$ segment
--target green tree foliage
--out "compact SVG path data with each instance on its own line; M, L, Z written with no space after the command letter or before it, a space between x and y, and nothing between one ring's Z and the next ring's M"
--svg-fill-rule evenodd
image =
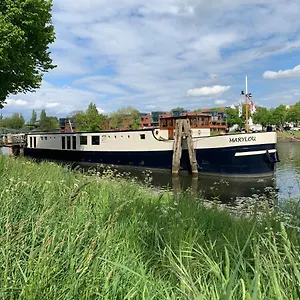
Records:
M37 114L34 109L32 112L31 120L30 118L30 124L33 125L36 123L37 119Z
M57 117L51 117L53 116L48 117L45 110L42 110L40 114L40 119L38 123L38 129L39 131L50 132L55 131L58 127L59 125Z
M238 116L238 109L230 108L226 108L225 110L227 118L227 123L229 127L231 127L236 124L242 127L244 122L243 123L243 119Z
M174 111L182 111L185 109L181 107L177 107L172 109L171 108L170 113L172 113Z
M285 105L279 105L279 106L274 109L275 110L270 110L271 117L272 123L273 125L282 126L285 124L287 115L287 111Z
M43 73L55 68L50 57L49 44L53 43L55 39L54 28L51 24L51 16L52 0L0 0L0 84L0 108L2 108L6 98L10 94L32 91L40 86L42 79Z
M24 127L25 123L24 117L21 114L15 113L10 117L7 117L3 119L3 116L1 121L0 119L0 127L3 127L11 129L20 129Z
M140 115L139 111L130 106L118 109L118 110L110 115L110 125L113 129L117 129L125 127L133 129L138 129L140 126Z
M287 110L287 118L286 116L287 121L296 124L294 125L298 125L300 122L300 102L299 100L296 104Z
M94 131L98 131L104 128L106 119L106 116L103 114L99 114L95 104L94 103L90 103L86 111L87 112L80 112L75 115L75 120L76 126L79 131L88 131L86 132Z
M253 115L252 118L255 124L260 124L264 127L265 127L271 123L271 114L269 110L267 108L263 107L258 107L256 111Z

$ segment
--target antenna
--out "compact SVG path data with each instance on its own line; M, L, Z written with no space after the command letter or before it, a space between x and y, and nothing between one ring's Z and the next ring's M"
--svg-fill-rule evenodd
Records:
M248 98L250 98L252 96L250 92L248 95L248 82L247 78L248 80L247 75L245 79L246 91L245 95L246 99L246 115L245 126L246 132L247 134L249 130L248 115Z

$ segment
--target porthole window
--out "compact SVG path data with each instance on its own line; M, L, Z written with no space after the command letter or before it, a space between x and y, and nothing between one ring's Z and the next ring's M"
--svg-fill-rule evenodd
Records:
M145 139L145 134L140 134L140 139Z

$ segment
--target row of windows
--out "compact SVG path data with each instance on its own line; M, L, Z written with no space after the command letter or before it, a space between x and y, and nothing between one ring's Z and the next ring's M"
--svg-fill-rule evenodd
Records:
M62 149L69 149L67 150L71 149L76 150L76 136L72 136L72 140L71 141L71 136L66 136L68 137L62 136L61 143L62 141Z
M62 136L61 139L61 148L70 150L71 149L76 150L77 144L77 136ZM95 136L91 136L91 145L100 145L100 136L98 135L93 135ZM35 137L30 137L29 142L29 143L30 148L36 148L37 144L37 138ZM79 144L82 145L88 145L88 136L79 136ZM140 139L145 139L145 134L140 134ZM48 138L47 136L43 136L42 138L41 136L41 140L47 140ZM117 138L116 134L113 138ZM128 135L128 138L130 138L130 135ZM107 136L109 138L111 138L111 136ZM107 137L103 136L103 138ZM123 136L120 137L123 138Z
M48 140L48 137L46 136L41 136L41 140ZM49 139L53 139L51 138L55 139L57 137L53 136L54 137L49 136Z
M100 136L91 136L91 144L94 145L100 145ZM87 136L80 136L80 145L88 145L88 141ZM140 134L140 139L145 139L145 134ZM103 134L102 138L106 138L105 134L104 136ZM115 134L114 138L116 139L117 137ZM111 138L111 136L108 136L106 137ZM130 135L128 135L128 138L130 138ZM120 137L123 138L123 136Z

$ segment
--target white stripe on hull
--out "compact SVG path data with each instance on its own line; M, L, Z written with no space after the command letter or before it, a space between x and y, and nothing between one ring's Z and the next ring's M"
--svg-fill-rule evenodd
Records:
M255 155L266 154L267 151L266 150L258 150L260 151L255 151L239 152L235 153L236 158L237 157L244 156L250 156ZM275 153L276 151L276 149L275 149L268 150L269 153Z

